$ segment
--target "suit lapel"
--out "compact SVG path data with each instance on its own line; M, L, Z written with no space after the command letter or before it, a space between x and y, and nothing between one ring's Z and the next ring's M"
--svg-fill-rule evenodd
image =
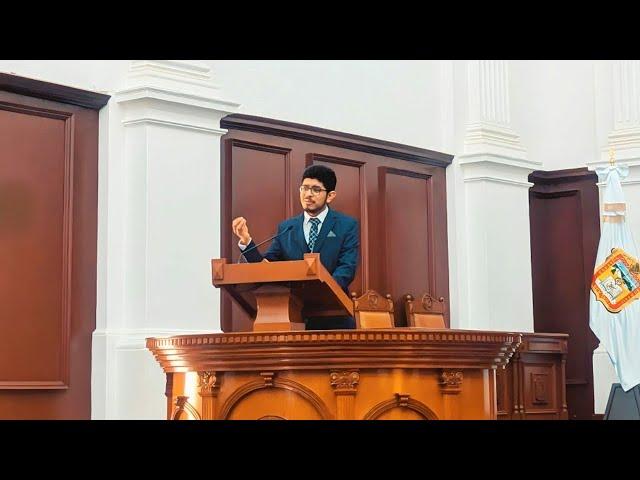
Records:
M314 246L314 253L320 252L325 239L326 239L328 234L332 229L335 224L336 220L333 210L329 209L329 212L328 212L324 222L322 224L318 237Z
M300 214L299 216L295 217L294 222L294 227L293 232L295 240L304 255L304 253L309 253L310 251L306 242L303 229L304 214Z

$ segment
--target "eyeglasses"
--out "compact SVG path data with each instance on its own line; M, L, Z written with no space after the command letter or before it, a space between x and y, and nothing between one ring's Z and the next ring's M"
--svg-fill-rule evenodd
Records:
M305 194L311 191L313 195L318 195L323 191L328 191L325 189L323 189L318 186L314 186L302 185L299 188L300 192Z

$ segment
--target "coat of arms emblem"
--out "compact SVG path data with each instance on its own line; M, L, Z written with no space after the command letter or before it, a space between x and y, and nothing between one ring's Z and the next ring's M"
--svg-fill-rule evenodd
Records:
M605 307L609 312L617 313L624 309L628 304L640 296L640 266L638 260L627 254L624 250L617 248L612 248L611 253L602 264L596 267L592 281L591 289L594 293L598 301L602 302Z

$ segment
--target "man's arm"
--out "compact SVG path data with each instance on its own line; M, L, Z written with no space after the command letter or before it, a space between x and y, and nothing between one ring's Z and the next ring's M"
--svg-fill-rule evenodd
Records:
M252 248L256 245L252 238L246 248L240 250L248 252L244 256L248 262L256 263L263 261L263 259L270 261L277 261L282 259L282 247L280 241L280 237L275 237L264 256L260 253L258 248ZM282 223L278 228L278 235L282 230Z
M359 226L357 221L354 221L351 227L347 232L338 256L337 266L332 275L338 284L346 291L349 285L353 280L355 276L358 261L359 249Z

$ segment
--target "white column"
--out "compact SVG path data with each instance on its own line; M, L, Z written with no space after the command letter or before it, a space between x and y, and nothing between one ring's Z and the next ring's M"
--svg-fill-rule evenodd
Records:
M144 344L145 337L220 331L219 291L211 285L210 260L220 256L220 136L227 132L219 127L220 118L237 109L238 104L221 99L218 87L213 83L209 66L189 61L135 61L131 64L125 87L114 94L107 111L102 114L106 129L101 125L101 153L99 258L98 321L94 336L92 418L165 418L164 373Z
M458 96L466 100L466 119L461 150L446 174L452 177L448 183L453 189L450 194L456 201L452 228L455 260L450 260L451 277L457 282L451 284L452 298L453 328L522 331L533 331L533 318L528 193L531 184L527 180L529 173L541 167L540 163L529 161L519 137L511 127L509 97L509 66L507 60L467 61L465 83L459 83Z
M601 160L606 161L608 157L608 149L613 146L616 150L616 157L619 161L636 162L640 159L640 60L620 60L612 63L613 88L613 101L614 123L613 129L609 135L609 145L601 151Z

